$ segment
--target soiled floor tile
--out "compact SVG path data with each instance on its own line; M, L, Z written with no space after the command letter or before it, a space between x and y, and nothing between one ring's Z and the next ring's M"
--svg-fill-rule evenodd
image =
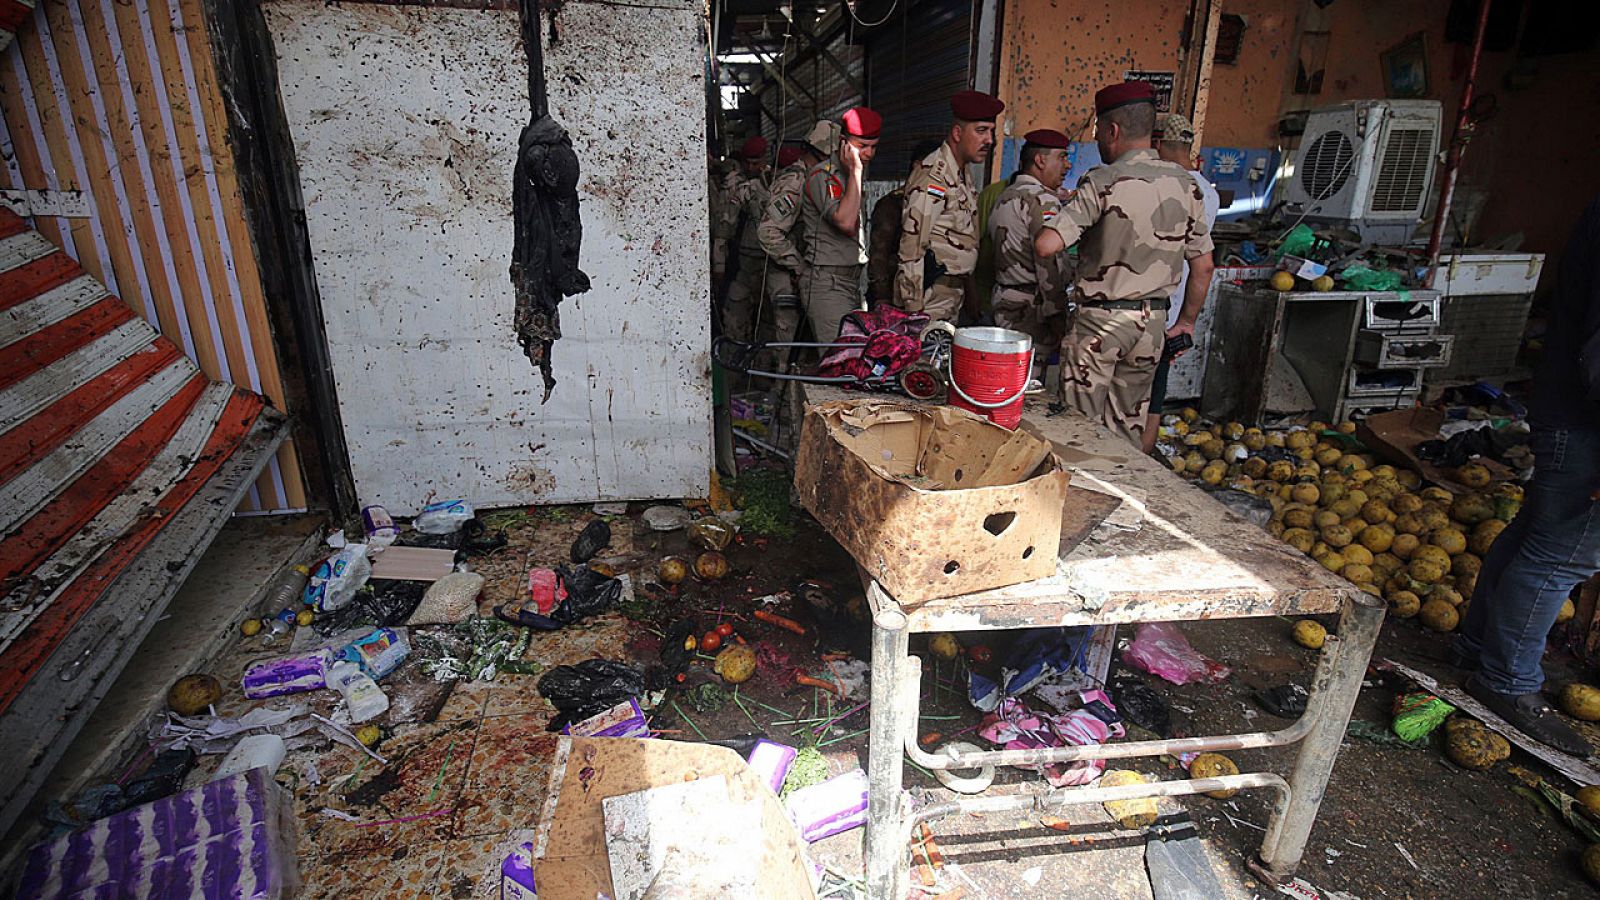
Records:
M307 800L301 821L303 846L320 860L381 852L398 844L449 837L451 813L460 797L476 741L476 721L465 721L397 726L377 749L389 761L386 767L370 761L356 777L335 786L331 781L354 767L323 773L329 784L318 794ZM413 821L364 827L322 813L324 807L354 816L363 823L441 813Z
M550 763L554 756L559 737L544 730L545 715L525 715L486 718L480 730L466 785L456 806L453 837L462 838L532 827L537 824L548 785Z
M436 871L434 892L431 896L437 900L491 900L499 897L499 871L502 861L520 842L532 840L534 834L530 829L449 841L444 846L444 864Z
M439 711L436 721L446 722L464 719L476 719L481 717L484 713L487 702L493 690L492 683L472 681L457 681L453 685L449 696Z
M301 866L302 891L298 896L303 900L345 900L354 897L393 898L397 899L430 897L437 885L437 875L448 854L447 845L444 841L413 841L396 842L390 847L367 853L326 857Z

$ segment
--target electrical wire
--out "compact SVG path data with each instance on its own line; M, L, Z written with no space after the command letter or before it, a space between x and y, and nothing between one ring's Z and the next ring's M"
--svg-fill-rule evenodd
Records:
M892 17L898 5L898 0L892 0L890 8L881 19L876 22L871 23L863 21L855 12L855 0L844 0L844 6L854 23L858 24L865 28L873 28L883 25Z

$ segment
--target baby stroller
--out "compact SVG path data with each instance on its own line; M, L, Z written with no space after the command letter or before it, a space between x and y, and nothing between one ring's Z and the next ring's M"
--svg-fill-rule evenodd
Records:
M917 400L934 400L945 388L945 372L956 332L949 323L932 321L925 314L904 312L889 306L873 310L848 313L841 321L838 339L824 343L790 342L751 343L720 336L713 344L712 355L717 364L728 370L775 379L820 384L837 384L868 390L897 390ZM770 351L787 352L815 348L824 354L815 371L808 373L788 373L762 370L760 357Z

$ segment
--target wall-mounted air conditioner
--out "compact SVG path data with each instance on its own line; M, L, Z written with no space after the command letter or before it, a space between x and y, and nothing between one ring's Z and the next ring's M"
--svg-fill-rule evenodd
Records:
M1430 100L1358 100L1315 110L1309 114L1292 177L1285 182L1285 215L1312 223L1346 225L1358 231L1366 243L1403 245L1421 218L1431 191L1438 156L1441 115L1440 102Z

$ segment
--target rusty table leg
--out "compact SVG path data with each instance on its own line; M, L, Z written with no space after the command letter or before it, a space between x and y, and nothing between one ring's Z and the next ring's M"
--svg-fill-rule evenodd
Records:
M1300 863L1309 834L1314 823L1373 650L1386 609L1382 601L1362 592L1345 601L1336 638L1330 636L1323 652L1335 654L1330 678L1324 687L1309 699L1306 715L1314 718L1289 778L1291 797L1281 819L1268 828L1268 837L1262 848L1258 871L1266 877L1279 882L1288 880Z
M904 732L907 713L901 702L902 679L908 665L909 633L905 613L874 584L869 584L867 592L872 614L872 668L870 688L870 720L868 768L869 787L865 855L867 896L873 900L902 900L906 891L907 846L902 836L902 818L906 811L902 796Z

